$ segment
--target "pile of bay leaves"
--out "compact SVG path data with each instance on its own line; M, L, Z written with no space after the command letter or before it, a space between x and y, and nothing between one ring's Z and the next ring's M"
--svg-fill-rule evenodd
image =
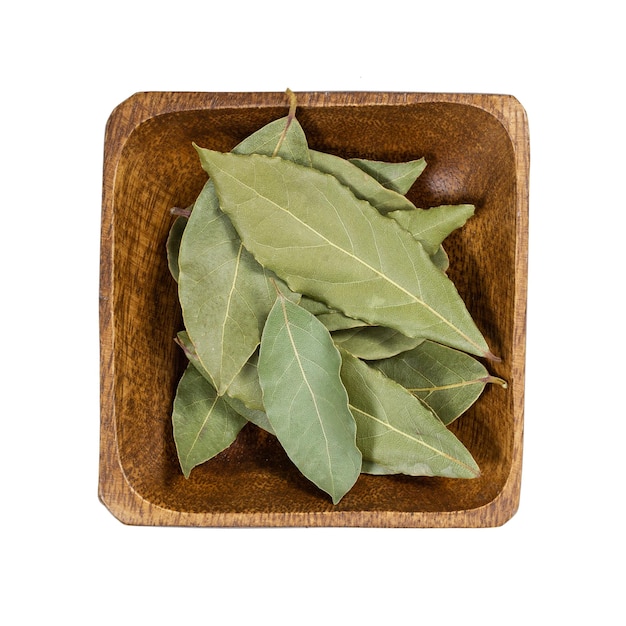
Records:
M489 382L506 383L490 375L477 357L494 358L446 272L449 263L441 241L473 215L474 207L466 204L417 209L405 195L426 165L424 159L401 163L342 158L310 149L304 131L295 116L295 99L292 93L289 114L261 128L226 154L194 146L209 179L192 207L177 212L167 243L168 263L178 287L185 328L176 338L190 361L177 388L172 415L175 444L184 475L230 446L248 421L276 436L295 466L337 504L363 473L472 478L480 474L476 461L447 426L471 406Z

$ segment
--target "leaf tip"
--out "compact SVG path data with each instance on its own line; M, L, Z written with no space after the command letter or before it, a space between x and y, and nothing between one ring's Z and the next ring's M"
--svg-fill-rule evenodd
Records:
M203 153L205 152L205 149L201 148L199 145L192 141L192 145L201 161L202 162Z
M173 340L182 350L185 356L190 360L194 356L192 353L179 336L178 336L173 339Z
M473 457L469 457L471 458L471 463L468 463L466 466L468 472L465 478L472 479L476 479L481 477L482 472L479 466Z

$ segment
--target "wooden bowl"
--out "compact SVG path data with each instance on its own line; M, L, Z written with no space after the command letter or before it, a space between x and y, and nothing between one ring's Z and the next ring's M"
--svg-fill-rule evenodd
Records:
M191 143L225 152L263 125L287 114L287 95L280 93L138 93L119 105L108 120L105 138L100 290L101 378L101 439L99 497L115 517L127 524L190 526L368 526L391 527L481 527L502 525L518 508L521 474L524 386L529 144L526 114L515 97L498 95L391 93L298 93L298 117L313 148L345 156L401 161L424 156L429 164L408 195L418 207L467 202L476 204L476 216L445 242L452 263L449 273L493 351L503 362L487 364L492 373L507 380L510 387L489 386L475 405L451 427L474 456L483 473L475 480L398 476L362 476L338 505L300 475L273 437L248 424L231 447L184 478L178 464L171 427L172 400L186 361L173 339L182 326L176 286L167 269L165 243L172 219L169 208L190 206L207 179Z

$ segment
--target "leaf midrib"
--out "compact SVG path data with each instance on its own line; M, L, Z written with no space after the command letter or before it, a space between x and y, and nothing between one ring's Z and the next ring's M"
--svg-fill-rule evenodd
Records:
M216 395L212 402L211 406L208 410L206 416L197 432L196 436L185 457L186 465L189 461L189 458L193 451L212 413L219 399L219 395Z
M283 295L279 295L282 310L285 323L285 327L303 380L307 388L313 402L317 418L319 422L321 431L324 438L326 455L328 462L328 467L332 468L332 461L329 447L329 443L324 426L323 422L314 392L309 383L296 346L291 330L291 326L286 308L286 300ZM331 470L329 473L332 486L332 493L335 494L335 485L334 474Z
M435 385L431 387L419 388L407 387L408 391L417 393L418 392L432 392L441 390L445 390L480 384L484 384L485 382L483 378L468 380L455 383L451 383L443 385Z
M476 476L480 475L475 469L469 466L458 459L426 443L421 439L414 437L403 431L367 412L351 404L349 404L350 409L358 412L366 417L371 419L377 422L392 431L430 450L436 454L451 461L464 468L468 471Z
M239 271L240 263L244 244L240 243L233 275L231 287L227 300L227 304L221 331L222 338L221 342L220 365L220 372L223 371L224 359L225 337L227 321L229 318L230 309ZM218 393L222 392L222 389L218 389ZM222 380L222 386L224 385L224 381ZM229 381L227 387L232 381Z

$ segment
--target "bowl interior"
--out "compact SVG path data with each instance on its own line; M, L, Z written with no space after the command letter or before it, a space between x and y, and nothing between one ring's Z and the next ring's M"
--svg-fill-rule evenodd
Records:
M285 107L240 107L172 112L151 118L131 132L120 157L114 183L113 307L115 423L120 464L132 489L144 499L159 506L184 512L247 513L350 511L456 511L476 508L491 502L502 489L511 469L514 419L511 392L489 385L475 406L451 427L473 454L483 473L474 481L398 476L362 476L338 506L297 472L274 438L248 424L229 450L192 471L190 479L184 478L177 462L170 417L176 385L187 362L173 340L182 325L175 284L167 269L165 246L173 206L186 207L192 203L207 179L191 143L225 152L266 123L286 114ZM312 148L344 156L396 161L426 157L427 168L407 195L419 207L468 202L476 204L476 215L444 244L451 260L450 275L491 348L503 361L487 365L492 373L510 380L513 336L516 171L512 141L498 119L480 108L449 101L400 105L338 106L302 106L297 113Z

